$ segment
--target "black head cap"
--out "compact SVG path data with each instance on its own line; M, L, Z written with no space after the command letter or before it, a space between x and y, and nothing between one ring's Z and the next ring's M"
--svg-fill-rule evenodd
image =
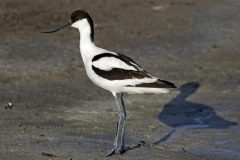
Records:
M94 32L93 21L89 14L86 12L82 10L78 10L74 11L71 15L71 22L73 23L79 20L86 19L87 19L88 23L90 24L91 30L91 38L93 42L94 36Z
M86 11L79 10L74 11L71 15L71 22L73 23L79 20L86 19L84 18L92 20L88 13L84 12Z

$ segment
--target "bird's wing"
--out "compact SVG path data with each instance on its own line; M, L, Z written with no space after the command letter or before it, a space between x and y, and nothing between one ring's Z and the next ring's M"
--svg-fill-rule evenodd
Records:
M148 78L152 78L154 77L142 69L140 65L130 58L124 55L120 54L106 53L101 53L103 54L96 55L92 60L92 69L93 69L95 73L104 78L110 80L117 80L132 79L134 78L139 79Z
M92 68L95 73L99 76L106 79L111 80L118 80L139 79L146 79L140 83L131 85L130 84L127 86L131 87L135 87L156 88L176 88L176 87L173 83L163 80L161 80L153 76L144 70L143 70L141 66L132 59L131 58L121 54L111 53L101 53L103 54L96 55L92 60Z
M119 58L123 61L129 65L134 67L136 70L143 71L142 67L136 62L131 58L126 56L122 54L118 54Z

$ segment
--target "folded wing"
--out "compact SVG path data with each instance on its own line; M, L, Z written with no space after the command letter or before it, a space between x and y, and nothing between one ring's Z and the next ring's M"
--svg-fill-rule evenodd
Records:
M92 59L92 68L95 73L99 76L108 80L114 81L115 80L133 80L138 79L140 83L134 83L136 84L130 83L126 86L128 87L132 87L151 88L176 88L176 87L173 83L163 80L158 79L142 69L142 67L132 59L126 56L121 54L111 53L103 53L96 56ZM128 82L132 82L134 81L130 81Z

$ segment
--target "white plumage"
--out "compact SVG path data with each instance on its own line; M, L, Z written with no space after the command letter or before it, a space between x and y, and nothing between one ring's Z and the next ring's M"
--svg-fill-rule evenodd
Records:
M113 69L114 68L119 68L127 70L133 70L137 71L136 70L134 67L130 66L124 62L116 58L112 57L105 57L103 58L102 58L98 60L93 62L92 65L102 70L109 71Z

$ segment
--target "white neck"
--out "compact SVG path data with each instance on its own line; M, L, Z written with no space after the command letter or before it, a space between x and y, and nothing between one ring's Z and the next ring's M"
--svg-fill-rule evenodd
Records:
M77 28L79 30L80 34L80 49L81 55L83 59L84 63L86 62L87 58L93 54L96 47L94 43L91 38L91 29L90 25L87 20L88 19L85 19L78 21L73 24L72 23L72 27Z
M91 33L90 29L86 29L86 28L84 29L79 29L80 35L80 47L81 51L84 50L91 49L89 48L95 47L95 46L94 42L92 42L90 34L91 34ZM89 26L88 28L90 28Z

